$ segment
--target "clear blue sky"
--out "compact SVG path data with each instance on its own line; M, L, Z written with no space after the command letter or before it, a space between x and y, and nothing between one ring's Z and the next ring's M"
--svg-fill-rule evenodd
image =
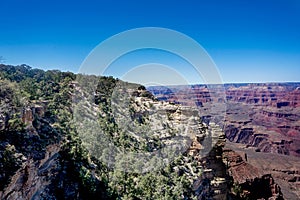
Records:
M115 34L129 29L141 27L163 27L173 29L183 33L193 38L203 46L217 65L224 82L267 82L290 81L300 81L300 0L208 0L203 1L199 0L180 1L162 0L115 1L105 0L86 1L28 0L1 0L0 5L0 56L4 56L6 64L20 64L24 63L37 68L68 70L77 72L82 62L92 49L102 41Z

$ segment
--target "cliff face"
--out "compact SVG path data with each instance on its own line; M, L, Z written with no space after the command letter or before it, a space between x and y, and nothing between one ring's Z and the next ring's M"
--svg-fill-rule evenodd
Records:
M246 144L257 149L257 151L282 154L287 155L299 156L300 132L300 109L300 96L299 83L273 83L268 84L230 84L224 85L226 98L226 117L223 123L226 132L226 136L230 141L238 143ZM184 89L180 86L174 86L167 89L159 87L149 87L150 91L154 93L157 98L162 98L172 102L178 102L190 105L199 105L198 108L204 120L208 121L217 119L220 114L216 111L220 101L219 97L223 94L220 90L214 88L210 88L203 85L193 85Z
M87 176L89 181L94 183L92 184L86 183L81 169L95 170L100 168L91 167L92 162L85 154L84 150L72 132L72 127L69 126L70 118L70 96L71 88L69 83L72 78L73 74L56 71L43 72L42 70L33 70L26 66L10 66L0 65L1 72L0 81L0 114L1 118L0 141L0 199L89 199L92 194L104 198L108 197L107 186L101 181L92 176ZM92 185L97 188L97 191L92 191L88 188Z
M248 163L245 159L247 159L247 154L245 154L245 158L243 158L237 153L230 149L224 149L223 158L224 162L227 165L229 174L233 179L234 183L231 188L232 190L232 195L236 197L247 199L274 199L279 200L283 199L283 195L280 188L278 184L275 183L273 177L269 174L264 174L257 168Z
M229 193L229 186L228 181L229 181L228 177L226 173L226 167L222 161L223 149L225 144L225 140L224 135L219 127L213 123L208 127L208 132L212 135L212 139L217 141L213 148L209 152L206 156L202 156L201 152L204 148L208 148L203 143L203 138L195 137L190 148L188 149L187 153L192 156L195 160L198 167L201 171L201 174L197 177L190 177L194 179L193 186L193 191L196 195L198 199L214 199L219 200L226 199Z
M282 154L287 155L299 156L298 152L299 142L299 129L298 125L300 117L298 113L299 108L291 108L281 109L247 105L237 105L229 102L227 109L228 115L225 124L225 134L228 139L233 142L246 144L250 147L254 147L257 151Z
M277 84L253 84L248 86L236 87L229 87L227 91L227 99L232 101L241 102L249 104L253 104L264 105L278 108L285 107L300 107L300 101L299 97L300 93L299 89L299 85L295 84L296 85L290 84L283 85Z
M160 156L155 159L157 169L162 158L170 161L164 164L168 167L163 170L166 177L174 186L170 186L172 190L178 190L178 182L174 182L173 177L180 181L179 186L186 182L188 183L188 190L180 196L180 198L217 199L225 199L228 193L228 189L226 173L226 169L222 160L222 149L225 143L224 135L221 129L213 123L208 126L202 123L197 109L188 106L184 106L156 100L149 92L137 86L138 89L132 89L133 85L129 85L121 83L116 83L115 89L106 95L100 90L97 91L95 101L101 106L111 104L111 110L99 113L107 118L113 113L114 118L108 126L114 128L116 123L119 128L128 130L128 135L131 139L130 144L124 144L122 138L114 137L117 139L115 145L120 145L126 148L127 155L115 156L125 158L127 164L123 165L119 163L122 159L115 161L112 165L117 166L121 165L123 170L137 170L136 165L143 165L142 169L152 169L149 161L140 156L138 160L145 160L146 166L137 161L131 162L135 158L130 157L131 151L139 150L154 153L159 152ZM81 110L90 110L89 103L82 102L78 104L84 105ZM175 154L171 151L167 155L159 149L163 149L166 153L170 148L175 149ZM157 173L154 182L160 179L160 175ZM139 177L136 177L135 184L139 185ZM111 102L108 103L108 96L112 96ZM88 138L83 137L83 142L88 142ZM159 195L150 199L163 198ZM83 128L84 134L88 133L86 128ZM105 130L101 138L105 137ZM94 135L95 140L100 137ZM85 101L89 98L81 98ZM78 126L84 126L81 122ZM118 130L114 130L116 136ZM87 113L80 115L87 116ZM124 112L127 108L129 112ZM156 190L160 190L158 185ZM91 148L95 145L89 145Z
M228 193L226 169L222 161L222 149L224 145L224 135L218 126L214 124L208 126L202 123L197 110L189 107L156 100L143 86L126 83L109 77L86 77L78 74L76 80L73 74L56 71L47 71L33 70L26 66L8 66L0 65L2 71L0 83L0 139L0 199L154 199L190 199L194 198L203 199L224 199ZM144 161L156 167L152 171L141 167L139 162L128 165L133 158L131 153L142 152L142 155L161 155ZM120 157L115 151L110 151L103 139L104 135L121 152L127 152ZM118 84L125 84L127 91L120 88ZM13 83L17 76L19 81ZM107 160L114 158L113 163ZM139 173L134 169L141 169Z
M224 153L225 137L220 127L212 122L204 124L198 110L189 106L159 101L141 85L127 83L108 77L76 75L66 72L33 70L26 66L8 66L0 65L1 70L0 91L0 199L144 199L224 199L230 196L238 197L232 190L234 182L252 194L262 185L270 190L273 197L282 197L279 188L266 173L257 173L255 168L251 167L238 156ZM247 144L251 141L258 145L262 143L259 138L266 135L255 135L255 129L244 127L241 134L238 128L225 132L234 141ZM245 173L245 177L240 175L246 171L254 171L254 174ZM230 162L224 162L224 155L226 155Z
M298 174L283 172L287 168L299 168L299 153L300 137L299 126L300 122L299 107L299 83L271 83L267 84L230 84L224 85L227 102L226 103L226 115L224 121L220 120L222 116L222 112L218 112L218 104L223 101L217 95L222 96L222 91L204 85L180 86L172 86L167 88L161 87L150 87L149 89L156 97L177 103L183 103L189 105L198 105L197 108L204 122L209 123L210 121L217 122L224 127L225 136L232 147L239 147L241 152L250 152L254 153L250 162L262 173L254 175L259 179L264 175L270 174L281 187L284 195L289 199L299 198L299 192L297 180ZM243 172L245 164L241 164L241 168L235 172L241 175ZM237 174L236 179L239 179Z
M55 174L61 170L59 164L59 155L58 153L61 148L57 145L49 145L45 154L45 156L42 160L35 161L26 158L18 170L14 174L10 179L9 183L0 194L1 199L39 199L43 198L52 197L53 199L53 195L49 193L46 189L51 186L54 178Z

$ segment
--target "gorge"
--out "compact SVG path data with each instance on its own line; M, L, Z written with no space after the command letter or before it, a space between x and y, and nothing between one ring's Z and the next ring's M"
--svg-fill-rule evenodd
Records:
M180 103L180 90L175 93L162 93L159 88L146 89L143 85L128 83L109 77L98 77L53 70L45 71L31 68L26 65L16 66L0 65L0 162L0 199L7 199L221 199L270 199L297 198L299 181L297 139L299 128L297 124L298 114L294 109L299 109L297 87L288 86L292 93L291 97L282 95L286 104L268 103L265 108L261 99L253 103L252 96L241 101L237 96L232 98L224 123L219 116L211 116L210 110L217 112L221 99L214 99L206 92L197 94L199 98L195 108L186 95ZM285 164L268 166L262 161L267 161L264 155L271 160L280 156L288 160ZM239 106L245 101L256 109ZM272 123L282 123L273 129ZM207 105L217 107L209 110ZM134 157L138 152L141 157ZM265 117L272 120L261 120ZM287 187L295 188L287 191ZM283 122L289 123L288 128Z

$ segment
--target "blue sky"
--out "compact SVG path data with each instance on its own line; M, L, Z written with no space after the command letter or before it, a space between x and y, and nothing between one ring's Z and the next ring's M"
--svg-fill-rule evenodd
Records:
M76 72L87 55L102 41L120 32L139 27L162 27L172 29L183 33L191 37L204 47L216 64L224 82L269 82L300 81L300 0L217 0L203 1L199 0L179 1L164 0L124 1L94 0L81 1L33 0L1 0L0 5L0 56L4 56L6 64L27 64L33 67L45 69L58 69ZM190 78L194 83L197 79Z

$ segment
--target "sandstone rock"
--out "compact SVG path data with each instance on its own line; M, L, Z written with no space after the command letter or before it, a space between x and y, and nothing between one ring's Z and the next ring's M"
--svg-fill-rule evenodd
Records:
M33 113L32 109L28 107L26 108L24 108L22 112L22 122L27 125L32 125L33 119L34 121Z

